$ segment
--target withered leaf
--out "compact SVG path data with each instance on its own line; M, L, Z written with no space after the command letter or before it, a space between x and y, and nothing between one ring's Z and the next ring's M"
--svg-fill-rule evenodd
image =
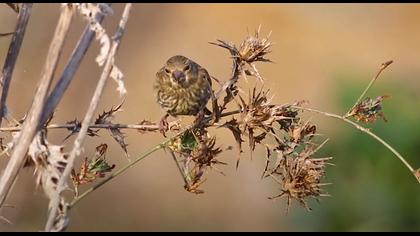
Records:
M234 137L238 147L239 153L241 153L243 152L242 148L242 144L244 141L241 136L242 136L242 133L239 127L239 125L238 121L234 118L231 119L233 120L228 121L224 124L219 127L224 127L229 129L232 133Z
M116 128L111 128L110 131L111 131L111 135L116 141L124 151L126 155L127 159L128 157L128 153L127 148L128 144L125 143L125 137L126 137L123 132Z
M110 77L114 79L114 80L117 84L117 91L119 92L120 96L121 97L125 95L126 95L127 92L124 81L124 75L120 69L114 64L111 71L110 76Z
M124 102L124 99L119 105L114 108L112 107L109 111L105 111L101 114L98 117L95 121L94 123L97 124L112 124L112 122L111 122L114 118L115 113L122 110L120 110Z
M197 188L206 180L202 181L198 182L198 181L190 185L186 185L184 186L185 190L187 190L189 192L196 194L203 194L204 192L205 191Z
M267 171L269 167L271 153L271 149L267 146L265 146L266 152L266 162L264 170L262 174L261 178L264 178L265 174Z
M240 130L238 121L234 118L231 119L233 120L228 121L224 124L219 127L224 127L229 129L232 133L235 139L238 149L238 156L236 164L236 168L238 168L240 159L240 155L243 151L242 148L242 144L244 141L242 138L242 131Z
M232 56L239 56L239 52L237 48L236 48L234 44L221 40L217 40L217 43L213 42L209 42L209 43L223 48L228 49Z
M307 122L308 123L303 124L299 124L295 126L292 128L290 133L291 141L296 143L300 143L306 137L312 138L316 131L316 126L314 125L312 125Z
M265 138L267 134L266 132L262 132L262 133L256 136L254 136L254 139L253 137L255 143L261 144L261 143ZM274 132L273 130L272 132ZM255 144L254 145L255 147Z
M109 111L105 111L101 114L98 117L95 121L95 124L113 124L112 121L115 117L115 114L120 111L123 104L125 100L123 100L119 105L114 108L111 108ZM111 135L117 143L118 143L125 153L128 158L128 153L127 148L128 144L126 144L125 140L125 136L123 132L118 128L109 128Z
M97 62L99 66L103 66L108 56L110 50L111 42L110 38L105 29L102 25L95 17L100 14L105 15L109 14L113 12L111 8L104 3L100 3L96 4L92 3L72 3L76 8L80 14L86 18L89 22L90 29L95 32L95 39L99 42L100 46L100 50L99 54L96 58L96 62Z
M39 131L29 147L27 155L30 157L35 165L36 180L37 186L42 186L45 194L50 200L55 198L57 191L63 191L57 188L61 187L67 188L67 183L63 186L58 185L59 181L62 176L63 172L67 165L68 156L63 151L63 147L49 144L46 138L45 131ZM59 209L58 213L55 217L52 231L62 231L68 226L68 218L67 214L68 206L64 198L60 195L59 204ZM49 204L49 209L52 207Z
M227 104L231 102L235 97L238 93L239 91L237 86L236 83L232 83L231 86L227 87L225 91L226 91L226 94L224 98L223 99L223 105L219 108L220 112L226 109Z

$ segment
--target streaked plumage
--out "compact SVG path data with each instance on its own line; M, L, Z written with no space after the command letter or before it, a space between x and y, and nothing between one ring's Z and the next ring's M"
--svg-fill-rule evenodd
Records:
M204 111L206 109L206 105L212 94L211 83L210 77L207 71L195 62L183 56L178 55L169 58L164 66L156 73L156 82L154 86L158 102L163 109L170 115L174 116L181 115L197 115L200 111Z

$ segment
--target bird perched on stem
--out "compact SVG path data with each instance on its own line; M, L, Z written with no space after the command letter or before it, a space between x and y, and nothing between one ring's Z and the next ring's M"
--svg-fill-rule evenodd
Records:
M197 116L197 119L201 119L205 114L210 115L211 113L206 107L208 100L212 97L213 93L211 85L211 80L208 72L198 64L185 56L177 55L168 59L163 67L156 73L156 82L154 86L156 94L157 100L161 107L167 113L161 120L160 124L160 129L163 134L168 130L168 124L166 120L169 115L176 117L179 115L186 115Z

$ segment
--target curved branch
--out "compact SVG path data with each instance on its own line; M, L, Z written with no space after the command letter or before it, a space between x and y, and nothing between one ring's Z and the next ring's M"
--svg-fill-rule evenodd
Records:
M352 125L358 129L359 130L367 134L372 137L386 147L407 167L414 176L419 183L420 183L420 177L416 175L416 170L406 161L404 157L389 144L381 138L372 132L368 129L344 117L339 115L321 111L314 109L297 106L290 106L297 109L298 109L312 112L324 115L325 116L330 117L341 120Z

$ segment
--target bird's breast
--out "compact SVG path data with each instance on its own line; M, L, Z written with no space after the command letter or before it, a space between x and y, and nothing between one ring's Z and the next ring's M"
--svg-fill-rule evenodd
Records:
M205 107L211 95L211 88L208 86L204 86L199 83L195 83L188 87L184 88L177 86L172 86L169 84L158 86L157 98L159 103L163 109L172 115L196 115L199 111Z

